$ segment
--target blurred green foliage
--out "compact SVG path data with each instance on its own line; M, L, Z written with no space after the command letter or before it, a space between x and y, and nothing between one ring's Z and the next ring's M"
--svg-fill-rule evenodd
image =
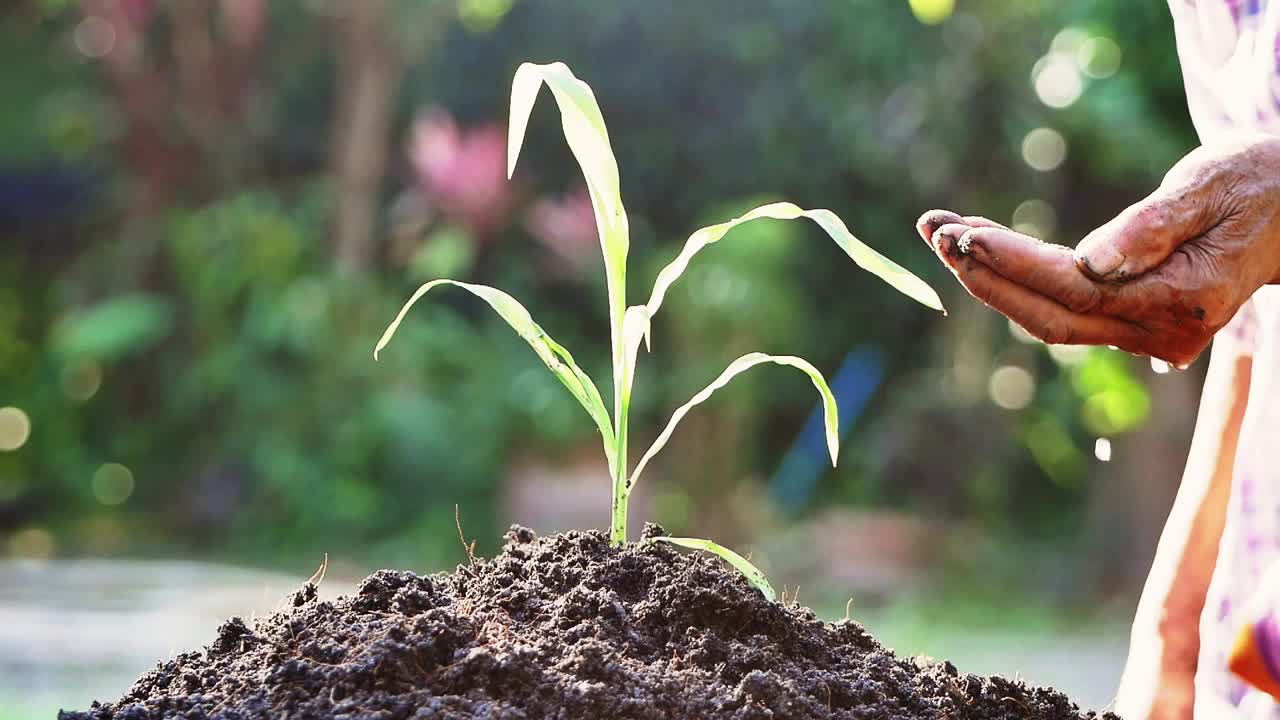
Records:
M1170 22L1162 3L830 0L719 0L674 4L601 3L594 0L392 0L380 21L390 59L361 59L336 4L291 0L236 3L261 10L261 32L242 52L235 18L191 1L120 3L145 14L115 17L110 43L89 21L104 4L25 0L0 9L0 82L7 90L0 126L0 402L31 417L30 440L0 457L0 536L12 552L30 548L34 529L54 552L157 552L191 548L272 562L336 543L387 562L433 567L459 555L453 504L467 508L466 535L491 543L505 518L495 511L509 458L517 451L555 457L591 440L594 430L518 338L470 302L439 301L405 327L400 351L374 365L370 355L378 333L413 284L442 274L506 287L566 347L608 347L596 246L555 244L530 226L529 209L542 199L572 195L579 180L550 108L535 110L524 169L502 195L485 194L483 125L503 122L511 74L520 61L566 60L594 88L608 121L632 220L635 295L694 228L729 218L758 200L787 197L806 207L831 207L862 239L943 289L954 317L943 320L857 276L815 229L765 222L741 229L672 293L688 311L657 319L654 335L672 351L654 354L636 381L652 389L634 410L637 432L656 423L742 349L796 352L832 373L853 346L876 346L886 359L886 378L812 502L900 506L1019 534L1076 532L1095 469L1093 439L1140 429L1151 411L1143 364L1105 350L1061 357L1018 342L1002 321L963 300L911 229L920 212L938 205L1029 224L1047 239L1069 243L1147 191L1194 140L1182 97ZM707 414L712 447L699 435L661 467L676 487L724 488L774 468L813 406L805 378L771 377L731 388ZM334 221L349 193L335 148L351 127L344 78L380 66L393 89L386 132L372 139L388 160L373 184L372 252L355 267L335 261ZM992 404L991 376L997 367L1018 366L1032 381L1033 395L1011 409ZM1053 108L1035 81L1046 62L1068 63L1080 96ZM128 467L136 485L124 503L105 505L90 479L107 462ZM1066 151L1048 171L1031 168L1023 142L1034 128L1053 128ZM183 54L193 26L228 60L207 67ZM458 135L421 128L428 107L456 119ZM600 376L608 354L586 352L577 359ZM454 166L441 161L439 138L462 155ZM128 66L125 43L137 36L142 60ZM948 434L952 453L929 452Z

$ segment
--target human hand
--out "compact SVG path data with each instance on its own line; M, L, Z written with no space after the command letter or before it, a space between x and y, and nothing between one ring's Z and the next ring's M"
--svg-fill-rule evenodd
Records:
M922 216L916 228L971 294L1048 344L1110 345L1184 366L1192 362L1242 305L1261 285L1280 281L1280 138L1255 137L1194 150L1170 170L1156 191L1086 237L1076 249L1044 243L983 218L936 210Z

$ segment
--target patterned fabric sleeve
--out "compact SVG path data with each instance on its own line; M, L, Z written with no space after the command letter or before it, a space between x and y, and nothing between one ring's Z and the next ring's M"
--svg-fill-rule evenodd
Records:
M1280 563L1275 563L1265 574L1258 593L1249 604L1249 609L1246 615L1249 619L1239 631L1228 660L1228 667L1233 674L1256 689L1263 691L1280 701Z
M1177 38L1177 44L1191 116L1203 143L1237 131L1275 131L1280 124L1280 5L1264 0L1169 0Z
M1243 305L1231 321L1216 334L1214 340L1215 348L1227 347L1229 353L1241 355L1253 355L1256 346L1257 336L1258 317L1255 301L1251 299Z

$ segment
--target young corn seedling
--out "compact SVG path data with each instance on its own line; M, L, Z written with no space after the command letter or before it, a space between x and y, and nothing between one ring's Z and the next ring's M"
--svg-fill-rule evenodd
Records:
M374 357L388 344L411 307L428 292L441 285L459 286L484 300L522 337L589 414L600 432L612 482L611 544L621 547L627 540L628 498L651 459L663 448L684 416L741 372L765 363L789 366L807 374L819 394L824 412L826 442L834 466L838 453L838 426L836 401L823 376L814 366L800 357L751 353L734 360L714 381L679 408L633 468L628 468L628 418L636 360L641 340L649 347L651 321L661 306L666 293L699 251L723 238L734 226L762 218L785 220L807 218L816 223L859 266L875 274L906 295L931 308L943 310L938 296L925 282L855 238L835 214L825 209L805 210L786 201L764 205L734 219L699 230L689 237L679 255L659 272L647 303L628 307L625 295L629 238L628 221L620 193L619 172L602 115L591 89L562 63L540 65L525 63L516 72L512 88L508 146L508 176L513 174L534 102L543 84L548 85L559 108L564 135L584 175L592 204L604 259L611 333L612 380L612 415L592 379L579 367L567 349L555 342L516 299L496 288L446 279L427 282L412 295L378 341ZM774 593L761 572L739 554L707 540L665 537L658 540L714 553L727 561L772 601Z

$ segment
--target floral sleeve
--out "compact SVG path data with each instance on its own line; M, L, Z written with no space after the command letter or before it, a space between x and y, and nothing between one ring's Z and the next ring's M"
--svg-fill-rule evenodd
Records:
M1214 339L1215 349L1226 345L1232 354L1245 355L1253 355L1256 343L1258 319L1255 301L1251 299L1242 306L1230 322L1217 333Z
M1232 673L1250 685L1271 695L1280 701L1280 563L1273 563L1264 576L1257 595L1252 600L1245 615L1248 620L1239 630L1229 658L1228 666Z

